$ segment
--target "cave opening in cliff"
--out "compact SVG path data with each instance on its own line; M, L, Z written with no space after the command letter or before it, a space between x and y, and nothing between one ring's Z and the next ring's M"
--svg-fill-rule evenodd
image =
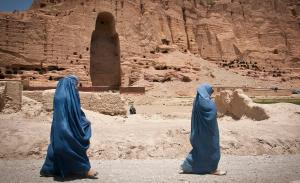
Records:
M97 17L95 26L95 30L93 31L91 39L90 52L90 74L93 87L94 86L100 86L119 87L121 83L121 79L120 56L120 47L118 34L115 28L115 21L114 17L111 13L107 12L100 12Z

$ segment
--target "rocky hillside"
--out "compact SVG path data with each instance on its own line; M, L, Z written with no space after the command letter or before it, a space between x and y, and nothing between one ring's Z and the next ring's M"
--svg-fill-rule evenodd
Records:
M28 78L37 82L53 81L68 73L75 73L80 77L84 85L91 85L91 76L95 72L90 67L90 60L94 52L103 53L104 57L114 61L114 68L119 62L122 70L121 77L122 85L134 85L136 78L144 79L142 70L152 69L157 67L156 61L163 55L175 50L185 53L191 53L198 57L215 62L220 66L232 70L247 70L260 73L274 77L280 77L290 74L297 80L300 67L300 2L296 0L153 0L63 0L34 0L31 9L25 12L17 12L6 14L0 14L0 78ZM108 27L109 33L105 33L104 29L96 30L97 24ZM93 31L102 39L101 44L92 38ZM97 77L101 80L106 76L98 73ZM103 12L107 12L106 16L98 16ZM111 49L111 45L116 47L120 49ZM109 35L107 40L104 35ZM136 63L142 60L140 64Z

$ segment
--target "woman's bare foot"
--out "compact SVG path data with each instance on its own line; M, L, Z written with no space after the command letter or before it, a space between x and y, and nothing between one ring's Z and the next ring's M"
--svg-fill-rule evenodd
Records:
M97 179L98 177L97 178L98 172L95 171L91 169L86 173L86 177L92 179Z
M228 174L226 173L228 172L220 170L216 170L212 172L209 174L221 176Z

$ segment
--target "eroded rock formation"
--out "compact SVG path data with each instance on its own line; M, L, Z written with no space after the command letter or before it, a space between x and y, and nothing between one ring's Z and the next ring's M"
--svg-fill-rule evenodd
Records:
M269 116L266 111L262 106L261 104L257 104L252 101L253 100L246 95L245 95L241 89L238 89L233 91L229 90L225 90L220 92L219 94L215 96L215 101L217 106L218 114L221 115L228 115L234 118L235 119L240 119L244 116L258 121L267 119L270 117Z
M252 67L269 72L277 72L277 68L284 69L296 69L300 67L300 20L299 16L300 4L297 0L174 0L127 0L34 0L31 9L25 12L17 12L6 14L0 13L0 78L28 78L39 81L53 81L68 73L76 73L84 85L91 85L91 81L95 78L106 80L108 83L95 83L101 85L120 84L121 75L123 85L130 84L126 81L133 71L133 78L143 74L139 67L133 64L131 57L149 58L156 59L156 52L168 52L167 46L185 52L190 52L198 55L205 59L221 63L235 60L247 67L246 63L257 63ZM97 16L105 14L98 24L108 28L106 33L102 32L102 39L97 27L97 17ZM109 62L103 65L103 61L95 64L96 57L107 58ZM100 64L106 71L96 71ZM109 82L111 77L116 77L116 83ZM99 44L94 40L102 40ZM108 72L106 68L112 68ZM109 27L114 24L115 28Z

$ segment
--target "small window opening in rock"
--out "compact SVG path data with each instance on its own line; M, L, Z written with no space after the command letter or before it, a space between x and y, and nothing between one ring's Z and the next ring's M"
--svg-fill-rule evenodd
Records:
M73 64L73 61L71 59L70 64Z
M84 69L86 69L86 66L84 66Z
M59 69L58 66L52 65L51 65L47 67L48 72L49 71L58 70Z
M84 2L79 3L83 6L84 4Z
M169 45L170 41L166 39L161 39L162 43L162 44L167 45Z
M86 51L89 51L89 47L86 47Z
M77 52L73 52L73 55L77 55Z
M297 13L295 9L291 9L291 11L292 15L296 17L297 15Z
M49 76L48 80L52 81L53 80L52 76Z
M145 54L144 56L143 54L143 58L146 58Z
M79 58L82 59L82 55L80 53Z
M145 10L144 8L144 4L140 4L140 10L141 14L144 14Z
M274 54L278 54L278 50L276 48L273 52Z
M161 52L163 53L168 53L168 50L164 50L164 51Z
M184 49L185 54L187 51L187 49Z
M40 8L42 8L46 7L46 4L44 3L40 3Z
M43 68L39 71L38 71L40 75L47 73L45 72L47 71Z
M5 79L5 77L1 72L0 77L0 79Z
M79 83L79 87L82 87L82 83Z
M7 71L6 69L5 74L12 74L12 71L8 70Z
M96 12L96 9L94 7L93 12Z

